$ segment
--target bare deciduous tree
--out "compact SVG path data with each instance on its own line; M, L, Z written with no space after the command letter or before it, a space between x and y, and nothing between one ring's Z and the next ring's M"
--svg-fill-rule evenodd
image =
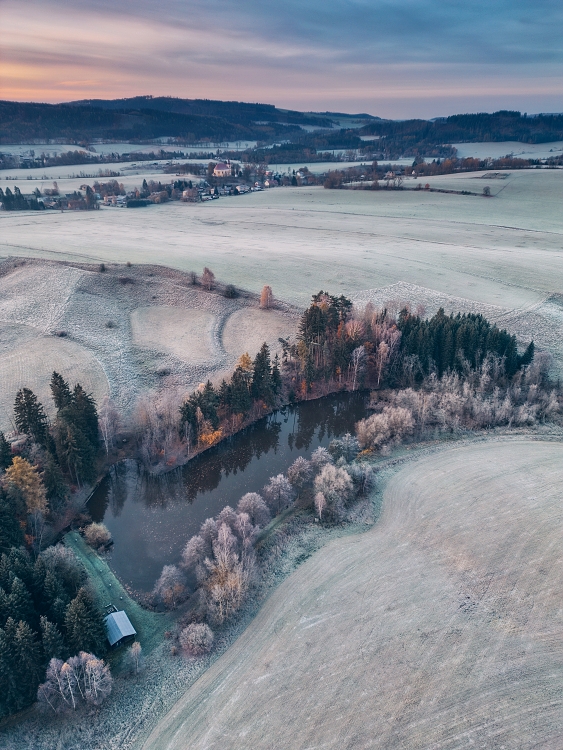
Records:
M108 697L112 690L113 682L109 668L104 661L91 654L81 651L77 656L71 657L65 662L59 659L52 658L47 669L45 682L38 687L38 700L43 706L51 708L56 714L66 710L75 710L82 702L98 706Z
M314 451L311 457L311 464L315 472L319 472L324 465L333 463L332 457L327 449L321 446Z
M107 455L115 446L115 441L120 425L120 416L118 411L113 402L106 396L103 400L98 412L98 418L99 426Z
M312 478L313 470L310 462L300 455L287 470L287 478L291 484L299 489L303 488Z
M353 485L349 474L344 468L335 466L331 464L326 464L315 479L314 485L317 494L321 493L324 497L326 501L326 506L325 510L338 519L343 518L345 511L345 505L352 495L353 491Z
M137 675L144 667L144 658L141 645L139 641L135 641L128 650L126 656L126 662L131 672Z
M327 505L326 498L322 492L316 492L314 501L315 503L315 508L320 521L322 519L322 515Z

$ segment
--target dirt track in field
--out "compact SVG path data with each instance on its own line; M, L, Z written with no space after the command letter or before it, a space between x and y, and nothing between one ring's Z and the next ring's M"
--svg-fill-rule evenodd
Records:
M385 490L382 518L370 532L330 543L294 572L273 594L246 631L159 723L143 746L144 750L287 749L396 748L446 750L471 747L560 749L563 726L563 444L515 438L447 449L412 462L391 478Z

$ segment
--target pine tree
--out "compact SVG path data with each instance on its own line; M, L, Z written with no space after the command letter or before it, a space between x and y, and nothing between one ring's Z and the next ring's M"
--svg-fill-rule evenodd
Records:
M11 591L8 598L10 611L10 615L17 621L23 621L31 625L37 624L37 616L31 594L23 582L17 577L15 577L12 584Z
M5 716L17 710L20 693L18 682L19 674L18 676L13 646L16 632L16 622L10 617L6 622L4 629L0 629L0 715Z
M8 552L11 547L18 547L24 543L23 533L12 504L4 491L0 488L0 552Z
M253 375L251 387L251 395L256 399L261 399L270 406L273 401L273 394L270 355L268 344L264 343L255 357L253 368Z
M98 447L99 443L99 429L97 409L95 401L92 395L86 393L80 384L76 384L72 394L72 404L73 422L90 442L95 451Z
M51 658L65 659L68 655L64 640L56 624L51 622L44 616L40 617L41 636L41 640L43 651L44 663L48 663Z
M72 397L69 385L60 374L54 371L50 382L50 387L52 395L57 411L59 411L71 405L72 401Z
M20 621L17 625L12 648L18 679L19 695L18 708L22 708L33 703L35 700L42 670L42 660L41 647L36 634L26 622Z
M87 589L81 588L66 610L65 621L66 640L72 652L87 651L98 655L105 650L106 633L102 617Z
M36 443L44 445L46 441L48 420L42 404L37 400L37 396L30 389L24 388L17 392L14 407L14 418L17 429L21 432L30 435Z
M4 433L0 431L0 470L4 470L8 468L12 462L12 454L11 447L10 443L6 439Z
M277 396L281 393L282 387L282 381L279 362L279 356L280 355L276 354L274 360L271 377L272 389L275 396Z

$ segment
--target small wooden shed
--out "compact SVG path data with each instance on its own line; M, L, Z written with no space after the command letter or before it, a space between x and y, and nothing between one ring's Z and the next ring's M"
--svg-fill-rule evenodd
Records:
M133 640L137 634L132 624L123 610L109 613L105 618L105 622L107 638L109 643L112 648L116 647Z

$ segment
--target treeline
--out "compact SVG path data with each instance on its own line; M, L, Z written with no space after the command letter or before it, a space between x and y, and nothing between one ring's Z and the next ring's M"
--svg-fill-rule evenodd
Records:
M0 201L5 211L28 210L40 210L44 208L44 204L40 203L35 195L31 196L23 196L16 185L13 192L8 186L5 192L0 187Z
M312 305L302 314L296 340L280 339L283 356L271 358L269 347L264 343L253 361L246 353L240 359L231 378L216 386L209 381L180 403L173 392L139 400L133 416L133 433L142 461L152 471L158 472L175 465L217 443L281 405L317 397L344 390L354 391L363 388L397 388L418 386L430 375L435 374L440 378L448 373L465 373L479 369L489 356L497 357L504 384L534 360L533 341L522 354L518 353L515 337L493 325L479 314L447 315L441 309L429 321L405 308L397 315L386 309L378 310L370 303L360 311L344 296L336 297L322 291L313 296Z
M556 158L548 160L526 159L508 156L497 159L479 159L471 157L459 159L455 157L439 159L428 162L421 158L415 158L411 167L392 167L396 170L389 174L389 165L384 165L374 162L370 166L354 167L338 170L332 170L325 174L323 184L325 188L330 189L346 188L351 185L367 189L378 189L383 186L378 181L383 181L386 187L403 187L403 176L409 176L424 177L466 172L497 170L506 170L527 169L540 166L544 163L548 166L556 166L560 159ZM418 183L415 188L422 189L422 184Z
M10 445L4 434L0 433L0 717L17 711L35 702L39 685L51 660L79 659L81 652L101 655L105 650L105 632L101 612L87 584L85 571L72 552L61 545L44 547L55 538L55 531L72 521L78 510L72 506L71 490L95 479L99 444L97 408L93 398L77 383L72 390L62 376L54 372L50 384L57 415L51 425L43 406L31 390L23 388L15 395L14 422L18 432ZM96 659L96 667L107 686L106 667Z
M336 298L322 291L313 296L313 302L303 315L299 327L297 343L283 342L284 351L282 371L291 395L305 397L310 390L334 389L337 385L349 388L390 386L399 387L415 375L419 382L427 375L435 371L440 378L445 372L478 368L489 354L502 358L505 376L510 379L519 369L533 361L534 346L532 341L523 355L518 355L515 337L489 323L483 316L471 314L446 315L441 308L429 321L404 308L396 319L386 310L377 310L369 303L363 311L354 310L351 301L344 297Z
M241 497L235 509L227 505L216 517L204 520L199 532L187 541L178 565L166 565L155 585L153 595L154 601L172 609L190 596L193 601L187 621L181 618L172 648L186 648L183 642L187 635L185 628L194 624L205 625L209 646L214 641L210 627L220 626L237 614L246 602L254 584L260 575L263 562L256 546L271 520L288 509L314 509L320 521L341 522L346 519L355 502L369 494L374 485L375 475L370 465L354 461L361 450L357 439L348 434L331 442L328 449L319 446L308 460L300 455L285 473L271 477L260 493L250 492Z
M248 354L244 354L240 359L230 380L223 380L219 388L215 389L210 381L200 390L192 394L180 407L180 430L186 440L189 452L193 444L206 447L219 441L223 435L235 432L251 413L255 418L270 410L278 404L282 388L281 374L278 355L271 361L269 348L265 342L253 361Z
M462 372L464 368L479 369L486 357L492 354L502 359L504 370L508 378L512 378L521 367L530 364L534 356L534 345L532 341L523 354L518 356L516 337L489 323L481 314L461 314L446 316L442 308L429 320L411 314L408 310L402 309L396 326L401 333L401 353L404 358L416 357L420 366L420 372L426 376L435 371L440 378L446 372Z
M88 141L96 138L131 141L148 140L168 136L187 143L247 140L265 140L286 135L292 132L302 132L299 125L273 121L273 118L260 118L259 124L247 118L243 123L212 114L191 114L155 109L153 100L135 102L132 106L125 101L119 109L105 108L102 102L83 105L27 103L0 101L0 143L25 143L55 139L64 139L71 142Z
M429 121L421 120L391 121L374 120L358 131L357 135L379 135L378 149L388 156L428 156L428 149L443 144L450 144L458 142L485 142L516 141L526 143L542 143L563 140L563 115L540 115L529 117L515 111L500 111L493 113L461 114Z

